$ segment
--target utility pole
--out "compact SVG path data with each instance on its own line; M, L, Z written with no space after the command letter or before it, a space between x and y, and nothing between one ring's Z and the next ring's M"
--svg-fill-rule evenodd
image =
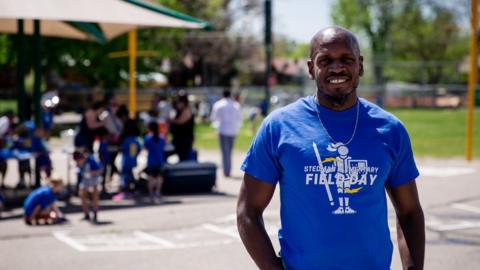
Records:
M271 62L273 49L272 42L272 5L271 0L265 0L265 35L264 39L265 45L265 76L264 80L265 88L265 101L266 111L268 112L269 108L270 98L270 88L269 81L271 70Z
M129 113L131 118L136 119L136 69L137 47L137 30L131 30L128 35L128 43L129 65Z
M40 24L40 20L34 20L34 61L34 88L33 95L34 117L35 125L40 127L41 123L41 106L40 102L41 96L41 78L42 80L41 71L41 47Z
M24 29L24 20L18 20L17 23L17 83L17 111L20 123L24 122L26 119L25 96L25 83L24 79L25 75L25 57L24 42L25 38Z
M467 117L466 152L466 160L471 162L473 154L473 135L474 121L475 97L475 93L477 81L478 61L478 35L477 37L478 29L478 0L471 0L471 26L470 49L470 68L468 84Z

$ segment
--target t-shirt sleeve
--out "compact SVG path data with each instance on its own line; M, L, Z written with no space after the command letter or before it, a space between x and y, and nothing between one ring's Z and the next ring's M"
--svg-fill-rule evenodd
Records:
M102 167L99 162L97 162L93 157L89 159L89 166L92 171L95 171L101 169Z
M267 118L262 124L257 134L252 143L241 168L244 172L262 181L273 184L277 183L281 177L281 167L276 154L277 148L276 150L278 138L275 137L279 135L274 133L272 127L270 118Z
M397 147L395 147L397 150L395 154L393 164L387 180L387 185L394 188L402 185L414 180L419 176L419 172L414 159L413 153L409 136L404 126L399 122L398 134Z

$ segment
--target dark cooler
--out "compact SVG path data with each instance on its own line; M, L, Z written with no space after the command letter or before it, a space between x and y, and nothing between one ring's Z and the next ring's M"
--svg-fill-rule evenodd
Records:
M215 163L208 162L185 161L175 164L165 164L163 172L164 182L162 189L162 192L167 193L196 193L211 192L212 189L216 182L216 171L217 167Z

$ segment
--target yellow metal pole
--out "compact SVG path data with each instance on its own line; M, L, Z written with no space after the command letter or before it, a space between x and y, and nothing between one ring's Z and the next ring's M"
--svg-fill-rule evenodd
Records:
M133 120L136 115L136 79L135 75L136 71L137 46L137 32L138 31L134 30L129 32L128 37L128 43L129 65L129 107L130 116Z
M470 51L470 68L468 86L468 97L467 104L468 102L467 117L467 129L466 152L466 160L471 161L473 154L473 131L474 121L475 93L477 81L478 62L478 52L477 47L478 43L477 39L478 23L478 5L477 0L471 0L471 28Z

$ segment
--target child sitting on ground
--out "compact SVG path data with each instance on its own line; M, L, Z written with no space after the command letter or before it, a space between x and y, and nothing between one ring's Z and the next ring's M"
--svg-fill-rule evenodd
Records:
M51 178L48 184L44 186L38 188L32 191L27 197L24 203L24 220L27 225L38 225L59 223L60 222L65 221L63 214L55 204L56 199L55 194L60 192L63 187L63 183L61 179L55 178Z
M97 223L97 216L99 201L98 187L103 170L101 164L95 159L93 155L89 154L85 148L79 148L73 153L73 157L78 167L81 181L79 184L79 195L81 199L82 208L84 215L83 220L90 220L90 209L88 199L88 193L91 193L91 208L93 216L92 218L92 222Z

